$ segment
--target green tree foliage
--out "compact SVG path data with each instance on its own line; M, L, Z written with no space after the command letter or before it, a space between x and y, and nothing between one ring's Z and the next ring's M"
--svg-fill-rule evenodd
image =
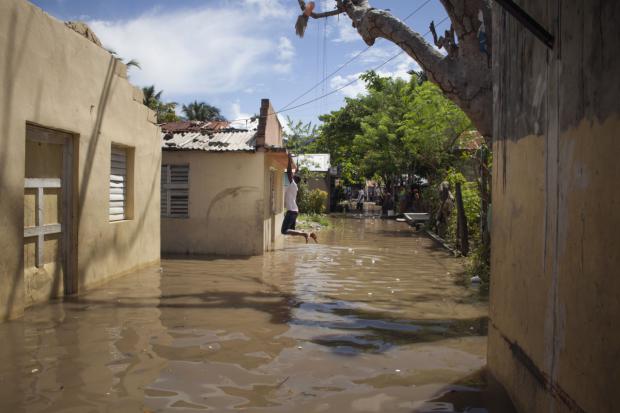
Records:
M471 122L463 112L444 96L437 87L412 71L410 81L383 77L371 71L362 75L369 93L353 98L347 98L343 108L320 117L323 122L319 135L314 143L315 150L329 152L334 165L340 165L346 182L357 182L362 178L381 177L385 183L391 184L403 174L431 177L443 175L448 166L452 155L449 149L459 134L472 127Z
M158 123L163 123L177 121L178 117L175 110L177 103L173 102L164 103L161 99L163 92L163 90L157 91L154 85L142 88L144 99L143 104L155 111Z
M312 153L317 148L315 143L318 133L318 128L310 122L304 124L302 121L294 122L288 115L286 120L288 128L284 133L285 146L291 153L296 154Z
M184 114L188 120L207 121L222 121L226 120L224 116L221 113L220 109L212 105L202 102L195 101L181 107Z

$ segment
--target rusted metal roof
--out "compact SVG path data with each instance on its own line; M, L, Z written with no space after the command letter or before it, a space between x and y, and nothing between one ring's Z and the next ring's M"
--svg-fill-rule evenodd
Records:
M231 129L230 123L226 121L177 121L175 122L169 122L160 125L162 131L175 133L180 132L202 132L206 133Z
M256 147L256 131L236 130L228 130L221 132L208 133L202 132L165 132L161 134L162 144L162 149L167 150L193 150L217 152L250 151L255 151Z

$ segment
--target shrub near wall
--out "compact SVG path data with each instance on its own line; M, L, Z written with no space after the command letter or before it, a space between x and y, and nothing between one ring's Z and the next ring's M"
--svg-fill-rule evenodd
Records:
M301 184L299 190L298 201L298 205L302 213L309 214L323 214L325 211L325 206L328 196L327 192L323 191L319 189L309 190L308 189L306 184Z

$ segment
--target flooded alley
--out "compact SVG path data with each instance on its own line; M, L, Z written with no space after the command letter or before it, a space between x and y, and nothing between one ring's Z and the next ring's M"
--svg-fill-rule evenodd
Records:
M333 219L331 229L321 232L319 245L288 240L285 250L249 258L171 258L162 260L162 266L130 274L86 295L30 308L23 319L0 325L0 412L155 412L172 411L343 412L483 411L483 397L447 397L451 394L477 394L467 384L486 363L487 304L478 300L476 293L455 283L455 275L463 270L463 264L423 235L418 235L404 223L374 219ZM447 400L454 405L454 411L442 403Z

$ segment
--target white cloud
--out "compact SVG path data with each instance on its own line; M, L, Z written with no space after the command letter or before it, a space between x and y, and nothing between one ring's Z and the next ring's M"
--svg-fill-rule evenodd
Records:
M274 18L290 18L294 15L293 10L300 10L298 9L292 8L287 4L279 0L243 0L244 5L237 8L238 12L240 8L245 8L254 15L261 19Z
M274 41L276 37L268 31L275 23L288 23L290 8L283 6L279 0L243 0L241 4L226 3L225 7L207 6L164 13L159 8L130 20L114 21L90 21L90 25L106 46L114 50L123 58L139 60L143 70L132 70L132 81L140 85L155 84L158 89L163 89L167 95L183 95L212 94L240 91L250 87L256 75L282 69L290 70L294 48L288 39L282 37L279 44Z
M405 54L401 54L387 65L387 67L377 71L377 74L384 77L399 78L405 80L409 80L410 76L408 72L411 70L420 70L420 66L411 58ZM330 79L330 87L334 90L343 87L339 92L348 97L353 97L367 92L365 84L362 80L353 81L358 78L363 73L358 73L345 76L337 75Z
M231 108L230 112L231 114L230 118L231 122L231 126L238 128L247 129L255 129L258 125L258 120L252 121L250 119L254 114L242 112L240 102L237 100L231 104Z
M418 63L409 56L407 54L403 53L396 58L389 64L387 69L378 70L377 73L382 76L386 76L394 78L398 78L408 80L411 76L407 73L411 70L419 71L421 68Z
M292 66L293 58L295 55L295 49L291 41L285 36L280 37L277 49L278 58L278 62L274 64L274 71L281 73L286 73L290 72Z
M345 76L337 75L330 79L330 87L333 89L337 89L342 88L339 92L348 97L354 97L358 95L366 92L365 83L357 78L363 73L354 74ZM349 85L346 85L351 82L354 82ZM357 82L353 80L358 79Z
M336 34L332 41L339 43L348 43L358 41L362 41L361 37L355 28L352 27L351 21L348 17L346 18L341 18L337 20L336 27Z

